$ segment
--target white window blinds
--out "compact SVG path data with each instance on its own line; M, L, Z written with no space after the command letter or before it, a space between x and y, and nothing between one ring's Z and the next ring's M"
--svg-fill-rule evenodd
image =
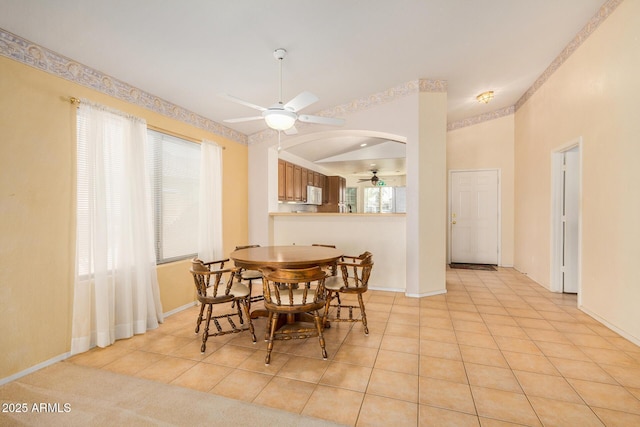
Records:
M165 262L196 255L198 250L199 185L200 173L200 157L201 149L199 144L188 141L148 129L148 136L149 164L148 168L154 195L156 250L158 262Z

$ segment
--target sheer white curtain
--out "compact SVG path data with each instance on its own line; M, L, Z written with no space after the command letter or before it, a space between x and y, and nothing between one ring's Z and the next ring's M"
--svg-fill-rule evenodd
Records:
M78 110L77 193L76 268L74 295L71 354L77 354L95 346L104 347L113 343L116 339L127 338L157 327L163 318L156 272L151 201L145 166L146 123L142 120L126 116L122 113L83 100Z
M222 148L213 142L203 140L201 146L200 188L199 209L199 227L198 258L206 262L223 258L222 239Z

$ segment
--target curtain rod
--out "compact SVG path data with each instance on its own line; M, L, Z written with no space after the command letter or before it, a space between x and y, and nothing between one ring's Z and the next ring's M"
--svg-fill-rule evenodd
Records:
M147 128L156 131L168 134L173 136L191 141L197 143L201 143L202 141L192 137L175 132L171 131L155 126L151 125L147 123ZM81 103L81 99L76 97L71 96L69 99L70 103L77 106ZM227 150L225 146L219 144L223 150Z

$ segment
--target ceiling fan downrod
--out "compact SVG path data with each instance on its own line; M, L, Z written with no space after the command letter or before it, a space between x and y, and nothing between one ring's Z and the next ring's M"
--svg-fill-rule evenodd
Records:
M287 51L283 48L279 48L274 51L274 56L279 62L279 96L278 100L279 104L283 105L282 96L282 64L283 60L286 55Z

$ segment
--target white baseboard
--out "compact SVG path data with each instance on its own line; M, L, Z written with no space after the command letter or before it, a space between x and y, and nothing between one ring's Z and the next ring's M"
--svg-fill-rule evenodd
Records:
M636 337L617 327L613 325L598 315L592 312L583 306L578 306L578 309L610 329L636 345L640 346L640 338Z
M396 292L400 292L404 293L405 291L405 289L397 288L387 288L375 287L369 286L368 289L374 291L379 291Z
M50 359L30 367L24 370L14 374L8 377L0 379L0 386L8 383L46 367L68 358L71 356L71 352L67 352ZM165 318L167 317L192 307L196 305L196 301L189 303L170 311L163 314Z
M418 298L425 297L434 296L448 293L446 289L442 289L444 290L440 290L426 293L416 294L406 294L407 297L414 297Z
M46 367L66 359L70 357L70 352L67 352L50 359L28 368L24 370L5 378L0 379L0 386L8 383L39 370Z
M577 308L586 314L618 334L636 345L640 346L640 338L636 337L617 327L612 324L603 318L591 311L583 305L578 305ZM541 284L541 283L530 277L534 282L543 288L550 292L557 293L563 293L560 291L553 291L549 288Z
M163 314L164 317L168 317L174 314L176 314L182 311L197 305L197 300L192 302L184 305L164 313Z

